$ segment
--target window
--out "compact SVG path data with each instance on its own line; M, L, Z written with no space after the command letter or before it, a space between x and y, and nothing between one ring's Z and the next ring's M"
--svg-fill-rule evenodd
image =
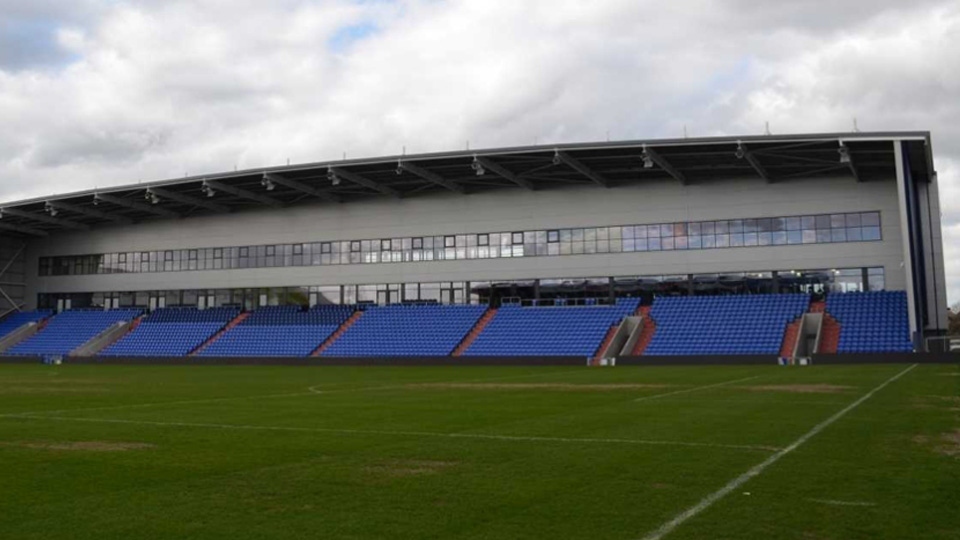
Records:
M456 246L456 236L445 236L444 239L444 247L449 248L457 247Z
M240 247L239 250L239 257L242 258L247 258L249 255L249 248L247 247Z
M266 247L266 256L270 257L275 256L275 251L276 253L275 246L273 245L269 245L267 246Z
M381 241L381 251L391 251L392 247L392 243L390 239L384 239L382 240Z
M350 251L353 253L357 253L361 251L361 241L352 241L350 244Z
M188 260L195 261L197 260L198 256L198 251L194 249L195 250L189 250L188 255Z
M216 259L222 259L223 255L223 251L222 248L217 248L213 250L213 258Z
M292 249L292 254L295 255L302 255L303 253L303 244L293 244Z
M327 254L331 253L331 243L329 242L323 242L325 243L321 243L321 253L323 254Z
M556 243L560 241L560 235L558 230L551 230L547 232L547 243Z
M489 235L487 234L481 234L477 236L477 242L479 246L488 246L489 244Z
M513 232L512 235L512 244L517 245L523 244L523 233L521 232Z
M418 250L423 249L423 238L413 238L412 241L412 249Z
M173 251L165 251L164 254L164 260L165 262L169 262L173 261Z

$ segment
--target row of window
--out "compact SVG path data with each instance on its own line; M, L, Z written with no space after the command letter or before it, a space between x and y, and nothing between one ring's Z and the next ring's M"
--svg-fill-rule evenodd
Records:
M238 305L251 310L262 306L375 303L381 305L405 302L433 302L447 304L495 304L508 298L529 301L627 296L650 296L666 294L759 294L781 292L799 292L814 293L883 290L885 286L884 269L880 267L820 270L740 272L713 274L562 278L459 282L409 283L258 288L218 289L55 294L39 294L38 303L39 308L120 307L140 307L153 309L168 306L197 306L201 308Z
M838 214L602 227L359 240L118 253L39 258L39 276L46 276L187 271L299 266L408 262L637 252L874 241L881 240L880 212Z

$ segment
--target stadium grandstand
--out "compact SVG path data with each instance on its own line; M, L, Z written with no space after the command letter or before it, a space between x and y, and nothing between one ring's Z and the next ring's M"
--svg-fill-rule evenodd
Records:
M206 357L403 357L617 356L748 355L786 356L926 351L947 328L939 197L928 132L851 133L607 142L494 149L336 161L213 174L51 196L0 205L0 289L3 308L0 353L7 356Z

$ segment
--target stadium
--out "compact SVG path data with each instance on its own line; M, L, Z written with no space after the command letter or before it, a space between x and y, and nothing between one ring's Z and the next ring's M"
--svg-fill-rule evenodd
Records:
M372 357L517 356L578 357L748 355L791 357L819 354L924 352L946 332L946 300L938 194L928 133L854 133L840 134L615 142L457 152L320 163L210 175L63 195L2 205L5 325L14 334L0 346L6 355L138 357Z
M953 538L960 525L953 507L960 440L955 429L957 366L947 342L947 302L937 180L929 132L856 132L561 144L343 160L235 171L77 192L0 204L0 424L5 496L0 533L7 538L197 537L210 538L802 538Z

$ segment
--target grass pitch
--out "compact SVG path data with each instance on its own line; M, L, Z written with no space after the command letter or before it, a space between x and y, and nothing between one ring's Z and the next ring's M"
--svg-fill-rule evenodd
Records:
M0 365L0 539L204 538L424 538L447 539L581 538L585 539L700 538L815 539L960 538L960 371L956 365L907 366L598 368L374 367L41 366Z

